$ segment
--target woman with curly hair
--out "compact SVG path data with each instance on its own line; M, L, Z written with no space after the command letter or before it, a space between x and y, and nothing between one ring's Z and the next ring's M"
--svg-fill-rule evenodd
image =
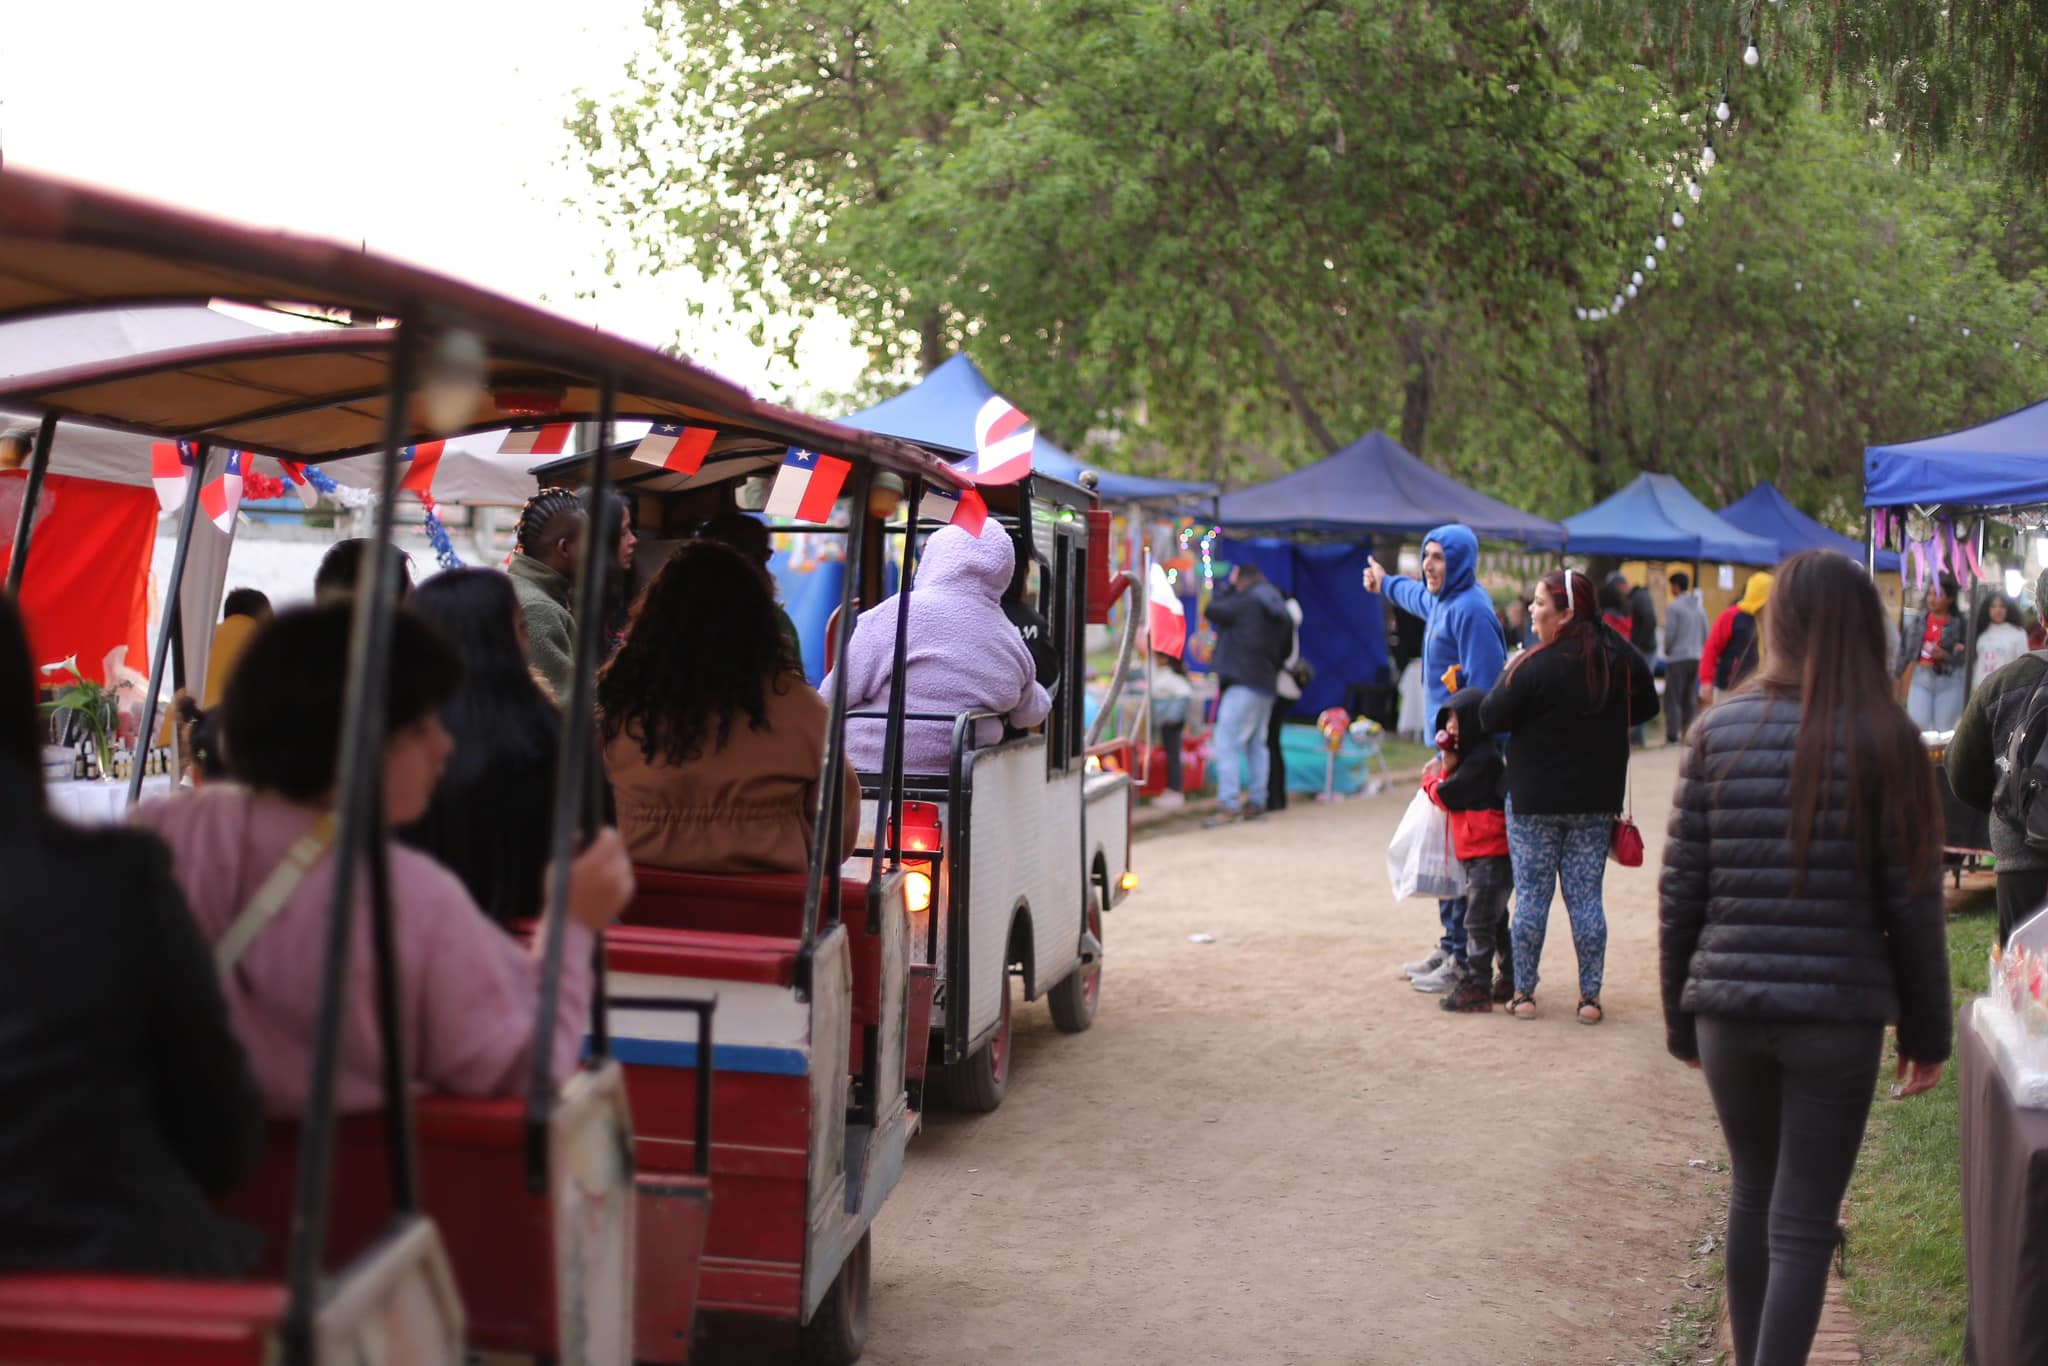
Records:
M828 706L805 682L785 646L771 593L756 568L724 545L697 540L680 546L634 607L624 643L598 679L598 707L606 770L613 788L620 827L635 862L698 873L800 872L807 866L827 734ZM844 778L844 848L853 849L861 805L857 778L850 764Z

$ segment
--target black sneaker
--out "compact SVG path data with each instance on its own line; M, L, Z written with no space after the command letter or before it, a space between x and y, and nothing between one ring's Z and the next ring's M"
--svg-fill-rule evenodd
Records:
M1446 1012L1467 1013L1491 1013L1494 1004L1491 992L1486 985L1468 977L1446 994L1440 1002L1440 1008Z
M1247 808L1242 817L1246 821L1256 821L1264 819L1267 813L1266 808L1255 805Z
M1514 996L1514 982L1511 975L1503 974L1495 977L1491 991L1491 1000L1497 1004L1506 1004Z

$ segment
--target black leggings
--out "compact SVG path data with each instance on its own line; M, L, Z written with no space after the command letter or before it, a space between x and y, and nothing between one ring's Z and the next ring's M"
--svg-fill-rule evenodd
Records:
M1872 1099L1883 1044L1883 1024L1768 1021L1702 1016L1696 1021L1700 1059L1730 1152L1733 1173L1726 1254L1727 1296L1737 1366L1797 1366L1805 1361L1821 1315L1830 1256L1836 1245L1840 1206L1853 1171Z

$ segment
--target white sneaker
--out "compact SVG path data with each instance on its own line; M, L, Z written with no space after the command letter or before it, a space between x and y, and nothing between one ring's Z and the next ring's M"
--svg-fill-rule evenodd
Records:
M1438 994L1445 992L1460 979L1461 971L1453 956L1446 955L1439 967L1428 973L1416 976L1412 981L1413 988L1420 992Z
M1169 789L1163 791L1151 800L1152 806L1162 809L1175 809L1184 807L1187 803L1183 793Z
M1434 972L1452 955L1438 946L1424 960L1403 964L1401 972L1411 979L1419 976Z

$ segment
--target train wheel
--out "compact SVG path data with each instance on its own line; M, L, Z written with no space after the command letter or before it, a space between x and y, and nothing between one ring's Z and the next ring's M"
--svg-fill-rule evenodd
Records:
M961 1062L945 1069L947 1096L954 1108L973 1113L990 1113L1000 1106L1006 1093L1010 1069L1012 1034L1012 991L1009 976L1005 973L1000 1017L996 1033L983 1047Z
M1047 1000L1054 1023L1060 1031L1073 1034L1090 1029L1099 1007L1101 990L1103 921L1100 890L1090 887L1085 926L1093 953L1047 993Z
M811 1321L799 1329L800 1357L807 1366L851 1366L863 1355L867 1333L871 1272L871 1233L866 1233L846 1259Z

